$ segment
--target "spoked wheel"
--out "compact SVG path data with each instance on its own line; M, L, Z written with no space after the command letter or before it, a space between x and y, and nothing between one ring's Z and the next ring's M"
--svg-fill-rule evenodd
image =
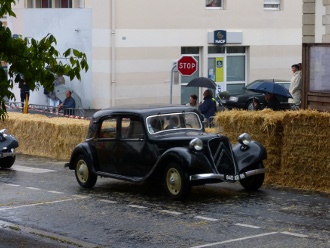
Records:
M262 185L264 181L265 174L263 173L264 174L259 174L248 177L245 178L240 180L240 184L247 190L252 191L258 190ZM264 166L262 162L260 162L250 166L241 172L245 172L249 170L259 169L264 168Z
M1 168L5 169L12 168L10 167L14 164L15 160L16 157L14 155L13 157L11 156L9 157L1 158L0 161L0 166Z
M91 166L89 160L83 155L79 155L76 160L75 165L75 175L77 180L81 187L86 188L92 188L96 183L97 179L97 175L93 174L91 170Z
M191 190L191 185L188 179L188 176L178 164L174 163L170 163L166 168L165 170L164 177L166 190L171 199L176 200L181 200L186 198L189 194Z

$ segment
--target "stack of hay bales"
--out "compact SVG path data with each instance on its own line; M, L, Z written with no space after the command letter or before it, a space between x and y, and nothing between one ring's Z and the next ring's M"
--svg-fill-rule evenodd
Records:
M42 115L25 114L13 112L8 112L9 117L5 121L1 123L1 129L5 128L19 140L19 147L15 152L31 155L54 158L61 160L68 160L74 147L79 143L85 140L87 136L89 121L84 120L56 117L57 118L52 118Z
M264 162L265 166L270 171L266 176L265 183L273 185L287 186L304 189L319 190L319 191L330 192L330 156L329 152L330 140L330 113L322 113L315 111L308 110L290 111L274 111L270 110L254 111L232 110L217 113L215 121L223 130L222 133L228 136L232 143L236 143L238 135L245 132L250 134L253 139L258 141L264 145L267 151L268 157Z
M318 190L330 193L330 113L322 113L314 111L290 111L290 113L286 114L283 125L284 131L281 164L281 175L279 183L280 185L312 190Z

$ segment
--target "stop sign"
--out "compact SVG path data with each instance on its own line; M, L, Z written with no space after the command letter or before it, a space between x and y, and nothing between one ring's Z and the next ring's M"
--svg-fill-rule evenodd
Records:
M197 67L198 63L196 59L192 56L183 56L178 60L177 65L178 71L184 76L189 76L196 72L197 71Z

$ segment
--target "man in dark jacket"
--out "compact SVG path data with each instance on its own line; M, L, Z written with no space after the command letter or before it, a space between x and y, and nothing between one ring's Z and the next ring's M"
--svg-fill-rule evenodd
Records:
M22 106L23 110L24 108L24 102L27 100L25 99L29 100L30 90L30 88L28 84L23 80L22 80L19 82L20 94Z
M200 113L204 115L204 117L208 120L210 117L215 115L216 109L216 103L213 99L211 90L205 90L203 94L204 99L203 103L200 104L199 109Z
M63 108L64 110L64 115L74 115L75 101L72 97L71 94L72 94L71 91L67 91L65 92L66 96L66 100L65 98L64 102L60 103L58 106L59 109Z

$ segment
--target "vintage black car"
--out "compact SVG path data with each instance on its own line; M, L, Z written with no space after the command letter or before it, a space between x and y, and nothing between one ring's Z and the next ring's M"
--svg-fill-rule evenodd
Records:
M232 146L228 138L221 134L206 133L197 110L188 106L172 106L140 106L122 107L100 110L92 116L86 141L77 145L73 151L69 162L65 166L75 171L75 175L78 182L83 188L89 188L94 186L98 176L115 178L135 182L159 182L163 184L169 196L173 199L183 199L189 195L192 186L210 183L231 182L239 181L246 190L256 190L263 185L265 171L263 161L267 157L265 148L256 141L252 141L247 133L239 136L239 144Z

